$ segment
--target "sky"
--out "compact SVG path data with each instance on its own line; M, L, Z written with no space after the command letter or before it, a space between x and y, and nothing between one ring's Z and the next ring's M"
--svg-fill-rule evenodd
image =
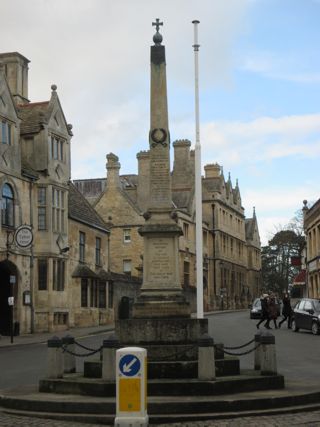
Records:
M199 98L202 165L217 162L222 165L226 180L230 171L233 186L238 181L246 217L251 217L255 206L262 245L266 244L275 232L286 225L301 207L304 199L314 203L320 196L320 24L320 0L116 0L0 0L0 52L17 51L29 59L29 98L31 102L50 100L52 83L58 86L57 92L68 123L73 124L72 155L72 179L106 177L106 155L111 152L119 156L122 174L137 173L137 152L147 150L150 118L150 48L155 30L151 23L158 17L163 23L161 30L166 52L170 140L189 139L194 147L195 129L193 20L199 20Z

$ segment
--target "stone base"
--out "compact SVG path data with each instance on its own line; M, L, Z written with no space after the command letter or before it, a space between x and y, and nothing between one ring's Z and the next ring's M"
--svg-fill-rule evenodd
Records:
M147 296L141 296L138 300L133 306L133 317L136 319L148 319L152 318L156 319L163 318L161 319L174 318L190 318L190 304L182 297L177 297L165 298L162 296L157 299L153 295L149 297Z
M154 319L150 318L142 319L131 319L119 320L115 322L115 328L116 334L121 346L141 346L149 344L161 345L184 344L196 344L199 338L204 334L208 333L208 319L175 318L163 319Z

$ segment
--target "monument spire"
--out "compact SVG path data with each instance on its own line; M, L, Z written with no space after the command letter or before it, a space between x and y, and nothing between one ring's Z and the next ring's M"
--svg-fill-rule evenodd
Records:
M164 24L158 19L151 24L156 27L156 32L153 37L154 44L151 48L151 70L150 93L150 130L149 134L150 154L150 203L148 207L150 211L166 208L170 211L171 205L171 200L170 153L170 138L168 120L167 91L166 76L165 48L162 44L162 36L159 32L159 26Z
M179 276L178 239L183 232L176 222L176 217L172 203L170 164L170 138L168 120L165 49L162 44L162 36L159 32L159 28L164 24L157 19L151 24L157 28L153 38L154 45L151 46L150 118L149 146L150 150L150 164L149 199L146 204L148 210L144 215L146 222L139 230L140 235L144 237L144 251L143 282L140 296L133 308L133 317L151 317L190 317L190 308L184 297Z

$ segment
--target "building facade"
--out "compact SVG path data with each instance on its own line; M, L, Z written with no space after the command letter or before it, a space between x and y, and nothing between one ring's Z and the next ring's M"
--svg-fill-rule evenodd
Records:
M71 183L70 145L72 136L72 126L67 122L59 100L56 86L52 84L50 100L42 102L30 102L28 98L28 60L18 52L0 54L0 196L1 210L0 233L0 334L9 334L15 329L15 333L28 333L59 330L74 326L89 326L113 322L116 304L121 300L121 293L113 288L118 285L127 290L129 295L137 293L139 283L127 284L121 275L112 275L109 266L110 233L106 224L78 190Z
M309 208L307 206L307 201L304 201L304 205L303 209L304 215L304 228L306 240L306 280L306 294L311 298L320 298L320 199Z
M226 181L219 164L205 165L205 175L202 179L203 219L203 266L204 310L211 310L246 307L252 299L260 294L261 286L261 248L257 220L255 211L252 218L245 218L238 183L233 188L230 176ZM138 175L120 175L120 165L118 157L111 153L107 155L107 178L80 180L73 181L75 185L91 203L110 228L111 232L110 240L111 268L115 272L142 277L143 240L138 231L143 224L149 193L149 185L150 159L148 150L137 153L138 165ZM195 222L194 199L194 152L191 148L191 142L187 140L173 141L174 158L171 176L172 203L175 210L176 220L183 232L179 239L179 263L181 284L194 308L195 306L196 272Z

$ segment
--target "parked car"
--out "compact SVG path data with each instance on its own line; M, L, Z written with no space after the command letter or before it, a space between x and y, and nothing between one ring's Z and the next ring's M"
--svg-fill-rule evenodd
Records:
M303 298L296 304L293 311L292 328L293 332L297 332L301 329L311 330L314 335L320 334L320 300L316 299L307 298Z
M253 302L251 307L250 310L250 319L260 319L262 314L261 302L260 298L256 298ZM281 302L280 300L276 298L277 314L279 316L280 316L281 310Z

